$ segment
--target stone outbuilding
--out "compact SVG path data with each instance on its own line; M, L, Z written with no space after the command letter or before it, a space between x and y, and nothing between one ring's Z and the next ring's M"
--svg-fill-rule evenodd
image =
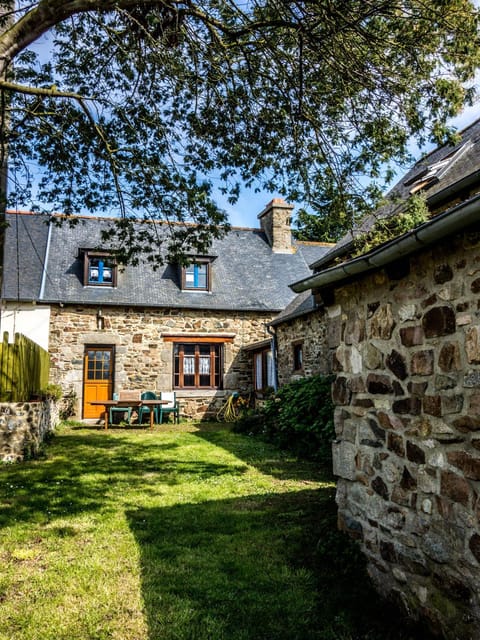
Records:
M368 560L369 571L381 594L401 602L412 617L429 621L431 629L449 639L478 640L480 636L480 301L480 120L464 131L458 144L437 149L415 165L394 189L394 195L405 203L411 193L423 192L432 217L418 227L352 259L355 235L373 229L376 220L400 214L403 207L397 201L380 209L313 266L315 273L291 286L302 297L312 293L310 304L316 308L329 354L325 356L336 376L333 386L336 438L333 448L340 527L358 540Z
M324 307L317 305L310 291L306 290L295 298L270 324L275 339L276 349L276 366L277 376L279 387L301 378L310 377L319 374L328 374L330 370L330 364L327 333L328 327L326 320Z

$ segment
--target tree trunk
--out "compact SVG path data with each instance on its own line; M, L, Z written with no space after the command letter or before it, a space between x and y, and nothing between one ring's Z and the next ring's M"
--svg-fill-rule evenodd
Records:
M3 265L4 243L5 219L5 213L7 201L8 175L8 147L7 124L8 113L7 106L8 94L4 91L0 91L0 290L1 292L3 281ZM10 12L11 17L7 21L3 29L5 31L12 24L15 0L10 0L9 4L3 5L0 9L0 22L3 22L3 16ZM1 76L2 80L6 80L7 68L3 65L1 65Z

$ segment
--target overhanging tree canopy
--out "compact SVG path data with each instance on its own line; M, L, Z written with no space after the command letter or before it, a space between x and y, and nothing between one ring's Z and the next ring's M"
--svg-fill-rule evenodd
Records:
M25 200L31 184L30 165L43 168L37 198L66 213L118 211L120 233L128 239L129 259L136 259L138 245L152 250L152 238L132 238L131 216L193 223L197 226L175 225L169 250L171 254L205 249L209 239L227 220L212 200L212 179L234 202L242 183L277 192L290 200L303 202L345 225L382 191L390 160L406 159L408 138L430 136L440 142L449 132L445 122L473 97L468 87L479 61L478 12L469 0L210 0L106 0L41 0L37 2L22 0L10 11L11 2L0 2L4 12L0 42L3 152L8 148L16 196ZM51 59L42 64L27 48L45 33L51 34Z

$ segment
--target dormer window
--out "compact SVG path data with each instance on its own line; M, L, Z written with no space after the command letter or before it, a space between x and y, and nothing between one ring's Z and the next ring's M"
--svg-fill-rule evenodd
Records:
M211 278L210 261L206 260L198 260L182 268L182 289L190 291L210 291L211 287L210 284Z
M455 150L436 162L429 164L424 164L421 170L403 184L410 188L409 193L413 195L421 190L426 190L434 184L437 184L463 155L470 150L474 143L472 141L468 141Z
M95 286L107 286L112 287L116 286L117 265L115 259L107 253L92 251L85 251L84 256L84 284Z

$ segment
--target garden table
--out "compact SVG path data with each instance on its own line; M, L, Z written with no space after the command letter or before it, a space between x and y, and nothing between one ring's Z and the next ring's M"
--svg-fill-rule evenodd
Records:
M111 406L137 409L143 406L149 408L150 425L150 429L153 429L154 421L154 413L155 407L161 404L166 404L169 402L158 399L152 400L107 400L91 401L90 404L97 406L104 406L104 427L106 431L108 429L109 409Z

